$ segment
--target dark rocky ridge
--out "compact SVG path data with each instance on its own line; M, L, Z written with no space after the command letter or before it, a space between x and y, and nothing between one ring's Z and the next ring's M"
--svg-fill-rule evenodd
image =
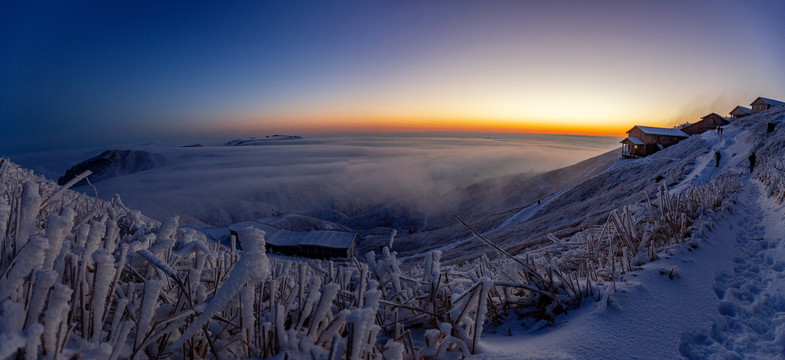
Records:
M58 179L58 184L63 185L86 170L90 170L93 174L88 177L91 182L98 182L112 177L134 173L154 168L160 166L163 162L163 155L137 150L107 150L97 156L81 162L68 169L65 174ZM87 181L83 180L76 184L76 186L84 185Z

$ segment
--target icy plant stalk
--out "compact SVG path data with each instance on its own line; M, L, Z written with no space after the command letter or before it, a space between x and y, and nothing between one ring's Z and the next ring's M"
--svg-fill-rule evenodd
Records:
M151 327L151 322L160 292L165 282L161 280L149 280L145 282L144 291L144 295L139 313L136 336L136 346L139 346L143 343L145 336L149 331Z
M93 256L96 266L95 278L93 286L93 296L91 316L93 316L93 332L90 340L94 343L98 343L102 331L103 319L109 287L115 276L114 259L107 250L102 249L95 252Z
M71 297L73 290L66 286L61 284L56 284L50 298L48 308L44 313L44 350L50 358L56 352L57 342L57 332L61 324L66 320L69 308L68 302Z
M38 323L38 319L40 315L47 297L49 290L54 284L57 278L57 273L51 270L39 270L35 272L33 288L29 305L28 306L27 317L25 323L25 329L29 329L33 325Z
M178 348L188 339L195 335L198 330L207 322L248 283L254 284L265 279L269 273L269 262L265 254L264 231L253 228L247 228L239 231L240 238L243 243L244 249L242 256L230 273L225 283L218 289L213 297L206 301L203 312L186 329L171 348Z
M24 185L20 213L20 227L18 230L17 235L18 247L27 242L28 238L35 228L36 217L40 208L41 202L41 198L39 194L39 186L35 183L31 181L27 181Z
M53 269L54 262L59 255L65 238L70 232L74 222L75 212L69 208L64 208L61 216L51 215L47 218L46 236L49 241L49 246L45 254L45 259L43 265L43 269Z
M38 269L42 266L44 258L44 253L48 245L48 239L36 236L32 238L17 256L14 265L8 273L6 281L0 288L0 300L6 299L16 290L23 285L25 276L34 270Z

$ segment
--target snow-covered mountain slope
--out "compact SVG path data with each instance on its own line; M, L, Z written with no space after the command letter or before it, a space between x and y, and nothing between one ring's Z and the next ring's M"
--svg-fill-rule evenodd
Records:
M599 174L576 184L565 190L544 198L541 204L533 203L521 208L512 209L478 218L465 219L477 230L484 233L493 241L514 252L518 252L545 241L547 233L553 233L559 236L567 236L587 227L596 225L606 220L609 211L624 205L645 200L646 194L653 195L662 184L655 179L659 176L664 176L662 182L670 186L677 184L694 168L694 160L708 151L710 147L701 136L695 136L646 158L635 160L619 160L618 164ZM415 244L423 243L425 237L430 236L430 248L436 248L459 241L463 244L444 254L446 259L461 261L475 257L490 251L485 246L474 241L467 241L471 236L462 225L456 223L435 233L409 237L400 243L402 254L409 254L409 250L420 252Z
M643 265L640 271L628 274L608 304L589 302L579 310L555 321L555 325L536 330L512 320L498 328L504 331L508 326L513 337L504 336L501 331L484 339L483 346L488 359L558 359L567 358L642 359L685 358L692 359L747 358L766 359L782 357L785 352L785 256L785 204L782 196L785 177L785 129L779 128L772 133L765 133L767 123L785 126L785 108L776 108L768 112L738 120L726 127L722 135L712 132L705 133L699 138L711 147L695 159L691 171L671 189L675 192L685 192L693 185L710 184L721 175L741 174L741 187L729 211L713 215L704 228L692 233L696 245L682 244L671 247L659 254L659 260ZM749 174L749 154L756 151L758 162L754 177ZM722 156L718 167L715 162L714 155L718 150Z
M484 338L483 347L488 359L569 359L574 358L601 359L645 359L776 358L783 355L785 330L781 313L785 308L785 282L781 276L785 263L785 244L783 240L785 212L783 206L767 199L761 185L747 175L739 198L732 211L716 219L716 227L700 234L700 245L696 248L683 244L660 254L660 259L627 276L605 308L594 301L586 302L581 309L555 321L555 325L533 331L512 320L500 327L498 333ZM507 327L511 328L512 338L502 335ZM679 276L670 278L672 268Z

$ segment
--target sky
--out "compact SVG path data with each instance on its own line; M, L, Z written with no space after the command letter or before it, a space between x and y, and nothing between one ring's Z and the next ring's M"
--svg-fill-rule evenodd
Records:
M295 134L414 131L557 133L621 136L634 125L673 126L713 112L725 114L738 104L747 105L759 95L785 101L785 1L249 1L245 2L51 1L35 2L13 1L0 2L0 154L122 143L220 141L242 136L262 136L276 133Z

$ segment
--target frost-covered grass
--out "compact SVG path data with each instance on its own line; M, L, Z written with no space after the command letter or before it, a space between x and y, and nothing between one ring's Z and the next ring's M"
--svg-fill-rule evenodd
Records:
M413 359L452 358L475 353L483 330L512 315L548 320L581 304L586 297L606 300L625 273L654 258L660 249L687 239L695 221L708 212L721 211L739 185L737 177L722 177L674 196L663 187L654 199L611 211L603 225L590 228L564 239L550 236L552 244L524 254L507 254L491 260L485 257L460 266L441 266L441 252L434 251L403 270L394 250L394 234L379 255L371 251L362 258L343 262L278 260L266 257L263 231L249 229L239 232L244 251L208 242L202 234L180 226L176 216L159 223L125 207L118 196L108 202L66 190L5 160L0 160L0 345L0 359L15 355L31 358L260 358L278 356L293 358Z
M119 358L266 357L284 354L297 357L334 358L362 358L441 357L453 353L474 353L485 316L487 295L493 285L489 279L475 280L462 276L448 278L440 269L438 252L431 255L417 279L402 273L395 255L386 248L378 258L370 252L365 262L353 261L348 263L271 261L265 256L263 232L251 228L241 232L243 252L207 242L204 236L190 229L178 228L178 217L170 217L161 224L125 207L120 200L105 202L66 190L2 159L0 210L2 229L2 258L0 264L0 315L1 359L16 353L27 358L86 357ZM412 339L411 327L426 327L425 341Z

